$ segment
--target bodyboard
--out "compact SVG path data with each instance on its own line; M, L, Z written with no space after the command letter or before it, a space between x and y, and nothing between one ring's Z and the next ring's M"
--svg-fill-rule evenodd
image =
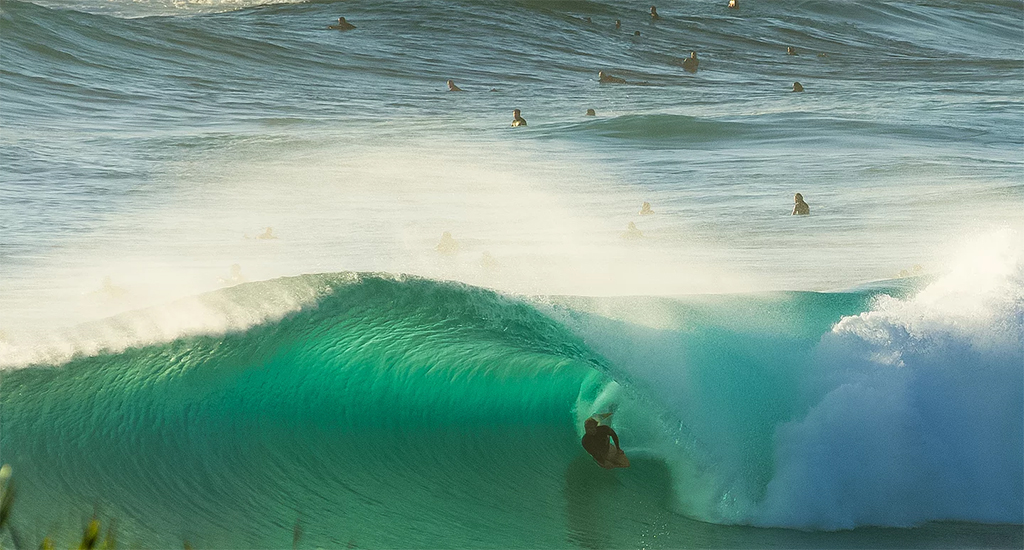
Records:
M609 447L609 452L605 461L600 463L599 463L601 467L607 469L622 468L626 468L630 466L630 462L628 458L622 450L613 445Z

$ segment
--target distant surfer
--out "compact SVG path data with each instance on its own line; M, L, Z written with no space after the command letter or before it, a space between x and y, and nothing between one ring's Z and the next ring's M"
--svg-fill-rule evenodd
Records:
M793 85L792 92L804 92L804 89L802 85L798 82L794 82Z
M642 232L638 228L635 223L631 221L627 227L627 231L622 234L622 238L628 240L633 240L642 239L644 236Z
M496 260L489 251L483 251L479 264L482 269L489 272L493 272L498 270L501 266L501 263Z
M240 264L232 264L230 267L230 275L226 278L219 278L219 283L227 285L234 285L246 282L248 281L241 272Z
M596 111L592 108L588 108L585 114L587 116L596 116Z
M652 21L656 21L660 19L660 16L658 15L656 6L651 6L650 9L650 13L652 20Z
M108 275L103 278L101 289L97 292L110 299L120 299L126 296L128 292L125 288L115 285L112 280L112 277Z
M616 20L615 23L615 27L616 29L620 29L621 27L621 22L620 20Z
M435 250L443 255L455 255L459 250L459 243L454 239L449 231L445 231L442 235L440 242L436 245Z
M795 48L792 47L792 46L788 46L790 47L787 47L787 55L797 55L796 52Z
M728 7L728 8L733 9L738 9L739 5L738 4L738 0L729 0Z
M622 450L616 432L610 427L600 423L611 417L612 412L595 415L584 422L585 433L581 441L583 447L595 460L602 468L609 469L629 466L629 461ZM609 442L609 436L616 445L613 449Z
M791 215L809 215L810 211L809 206L804 200L801 193L796 193L794 197L794 207Z
M654 213L649 202L643 202L641 208L639 212L640 215L650 215L654 214Z
M459 92L463 91L463 90L454 84L453 80L449 79L446 83L449 91L455 92Z
M513 120L510 126L514 127L527 126L527 122L521 115L520 109L514 109L513 114Z
M614 83L623 84L626 82L625 79L606 74L602 71L599 71L599 82L604 83Z
M696 52L691 50L690 57L683 60L681 64L684 69L685 70L692 73L696 73L698 69L699 63Z
M336 30L345 31L355 29L356 27L350 23L346 21L345 17L339 17L337 24L329 26L329 29Z
M635 30L637 31L634 31L634 37L640 37L641 35L640 31L639 30Z

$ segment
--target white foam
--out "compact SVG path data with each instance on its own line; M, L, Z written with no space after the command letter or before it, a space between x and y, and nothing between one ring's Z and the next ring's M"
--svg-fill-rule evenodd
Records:
M814 355L815 372L805 388L806 414L778 428L775 439L775 472L762 500L752 509L748 520L759 525L835 529L866 525L912 525L927 521L948 520L1018 523L1024 513L1024 419L1024 269L1018 237L1008 231L977 240L949 273L909 300L885 299L867 313L843 319L822 340Z

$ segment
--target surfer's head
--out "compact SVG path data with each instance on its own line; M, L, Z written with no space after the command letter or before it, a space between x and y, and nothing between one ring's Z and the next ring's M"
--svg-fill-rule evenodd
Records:
M787 48L787 54L790 55L795 55L796 53L794 48L790 46L788 47Z
M691 51L690 54L690 58L692 59L696 59L697 57L697 55L695 51Z
M794 202L796 203L800 203L804 202L804 200L801 193L796 193L794 196Z
M338 22L341 25L343 25L347 23L345 17L339 17Z
M586 116L596 116L596 113L594 109L593 108L589 108L586 112Z
M593 432L598 427L598 421L592 418L588 418L584 423L585 431L589 433Z

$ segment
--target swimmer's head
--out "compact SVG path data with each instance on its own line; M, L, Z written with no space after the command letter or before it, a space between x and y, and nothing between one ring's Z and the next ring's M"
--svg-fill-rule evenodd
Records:
M697 55L695 51L691 51L690 53L690 57L693 59L696 59Z
M514 118L520 118L521 113L520 109L515 109L514 108L513 113Z
M794 48L790 46L791 47L787 47L787 54L791 55L795 55L795 50Z
M621 26L621 21L616 19L615 24L616 29L619 29Z
M796 193L794 196L794 202L797 203L803 202L804 200L801 193Z
M605 77L605 73L604 75L603 71L599 71L599 75L598 73L599 78L603 79Z
M594 109L593 108L589 108L586 112L586 116L596 116L596 113Z
M634 36L638 37L641 36L640 30L639 32L638 30L634 32Z
M657 11L656 6L652 6L651 5L650 10L651 15L657 15Z
M340 25L341 24L345 24L346 22L346 21L345 17L339 17L338 21Z
M793 85L793 90L791 91L798 92L803 92L804 90L803 86L798 82L794 82Z
M589 418L585 421L584 425L586 432L589 433L597 429L598 423L594 418Z

